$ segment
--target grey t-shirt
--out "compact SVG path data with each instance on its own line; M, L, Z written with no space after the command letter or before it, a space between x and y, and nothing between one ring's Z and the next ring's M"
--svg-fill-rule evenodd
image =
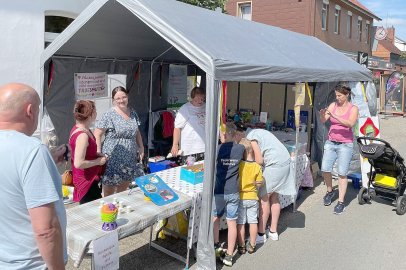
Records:
M281 165L285 163L290 160L290 156L288 151L284 145L270 132L266 130L262 129L248 129L247 132L246 138L251 141L253 140L257 141L263 157L265 166L277 165Z
M49 152L46 146L42 145L38 139L30 137L16 131L0 130L0 157L2 157L0 164L0 177L1 181L0 196L0 204L3 208L3 214L0 220L0 269L45 269L46 266L38 249L32 227L28 209L38 207L46 204L53 203L62 228L65 262L67 261L66 242L66 214L62 199L62 194L61 177Z

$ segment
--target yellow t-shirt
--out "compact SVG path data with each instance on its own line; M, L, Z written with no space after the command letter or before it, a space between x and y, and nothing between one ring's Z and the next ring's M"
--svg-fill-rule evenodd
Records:
M254 161L241 161L239 166L240 188L240 200L258 200L257 191L256 187L255 182L262 182L263 178L261 166Z

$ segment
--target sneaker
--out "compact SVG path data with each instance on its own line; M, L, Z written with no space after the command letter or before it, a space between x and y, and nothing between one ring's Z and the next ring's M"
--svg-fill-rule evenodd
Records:
M279 240L279 236L277 232L271 232L269 231L268 235L267 233L267 238L273 240L273 241L277 241Z
M246 252L246 245L239 245L238 243L237 247L238 253L241 254L245 254Z
M233 262L233 256L226 253L225 254L221 259L222 263L227 266L232 266Z
M215 245L214 243L215 254L217 258L219 258L223 256L225 252L225 251L222 246L222 244L216 243Z
M324 201L324 205L327 206L331 205L333 197L334 197L334 190L330 192L327 192L323 199Z
M261 236L259 235L257 235L256 242L256 244L264 244L266 241L266 236L265 234Z
M251 254L255 252L255 244L253 247L249 241L248 241L246 245L246 249L249 254Z
M334 214L338 214L336 215L342 214L345 210L345 206L343 202L338 202L336 206L334 208Z

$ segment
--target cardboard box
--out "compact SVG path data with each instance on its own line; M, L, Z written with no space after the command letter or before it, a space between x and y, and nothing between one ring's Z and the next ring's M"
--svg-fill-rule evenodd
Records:
M180 176L180 180L185 181L187 182L195 185L196 184L202 183L204 178L204 172L202 171L203 167L203 164L198 164L196 165L184 167L181 167Z

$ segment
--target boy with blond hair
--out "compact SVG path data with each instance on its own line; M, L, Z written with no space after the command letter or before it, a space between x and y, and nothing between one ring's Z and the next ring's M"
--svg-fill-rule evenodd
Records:
M244 160L241 161L239 166L240 184L240 195L239 210L237 222L238 240L238 252L243 255L247 250L251 255L255 250L256 240L258 228L258 208L259 206L258 201L257 188L261 186L263 182L262 168L259 164L255 162L254 153L250 141L243 137L239 143L245 147L244 156ZM250 237L246 244L244 243L245 235L245 223L249 223L249 229Z

